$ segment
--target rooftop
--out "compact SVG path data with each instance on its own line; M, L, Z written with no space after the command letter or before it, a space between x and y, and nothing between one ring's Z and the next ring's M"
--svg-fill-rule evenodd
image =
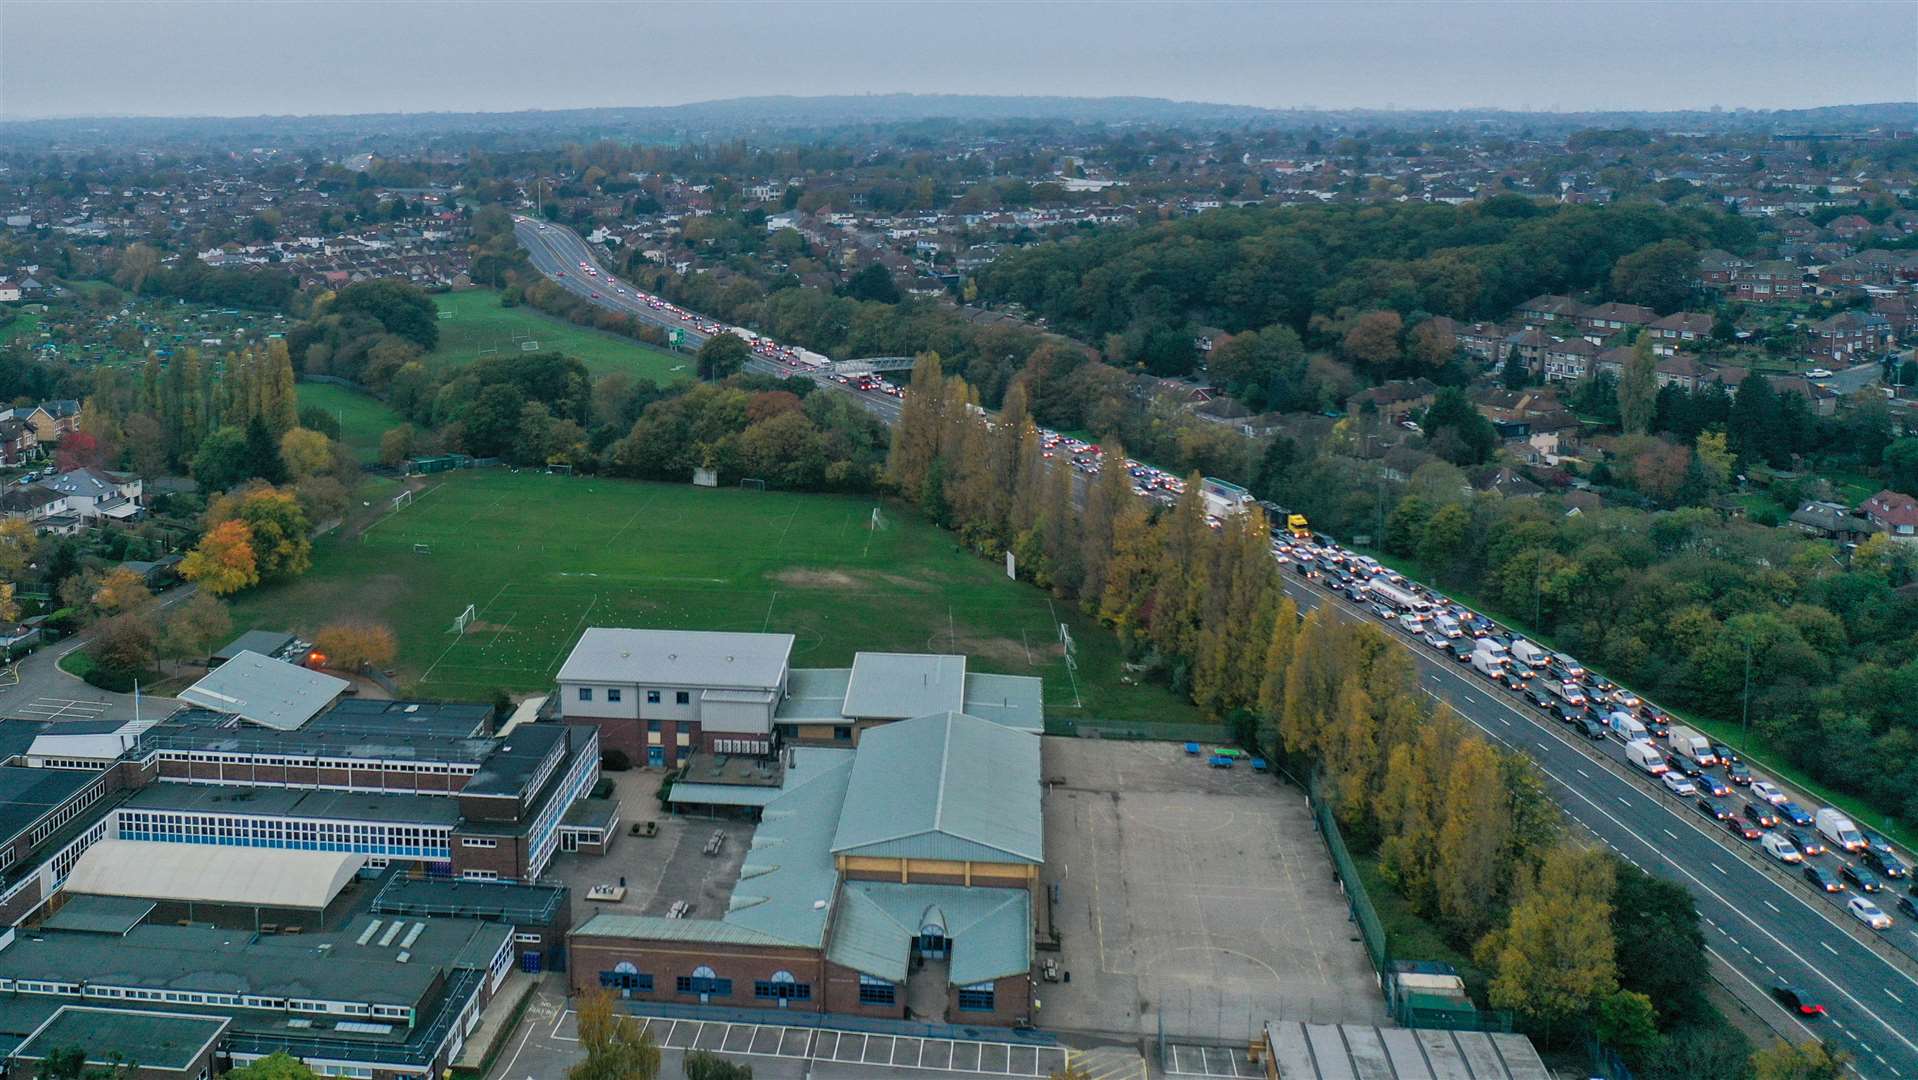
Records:
M103 774L92 771L39 769L17 766L0 766L0 843L9 842Z
M139 898L76 894L67 899L52 916L43 921L42 926L49 929L123 935L142 923L157 905L153 901Z
M142 788L127 801L125 809L235 814L256 817L394 822L452 827L461 820L457 801L443 796L306 790L292 788L159 783Z
M64 886L71 893L185 902L323 910L366 862L365 856L353 853L233 847L199 844L102 839L87 849L75 864Z
M940 924L953 944L948 979L951 984L965 986L1032 970L1031 895L1026 890L860 881L843 883L839 911L827 959L892 983L905 981L915 939L927 923Z
M240 653L249 651L271 658L297 639L288 632L253 629L243 633L214 653L212 658L223 662L232 659Z
M786 694L775 710L775 721L782 723L815 721L835 723L844 719L843 708L853 672L850 668L831 669L794 669L790 672Z
M1043 863L1039 740L1035 736L960 712L945 712L870 729L862 737L832 848L833 853L987 862Z
M242 723L230 715L201 708L183 708L146 731L139 737L143 748L263 755L414 762L479 763L495 750L496 743L490 738L446 733L446 729L459 727L457 720L441 724L429 719L414 729L403 712L348 716L335 721L335 714L350 705L393 706L407 703L363 701L344 700L296 730L279 730ZM384 725L374 721L381 715L388 720Z
M564 886L418 877L403 873L393 873L372 902L371 912L378 915L429 916L495 920L520 925L549 924L564 906L567 891Z
M857 652L842 712L850 718L899 720L941 712L959 711L964 705L966 658L954 655Z
M69 1005L59 1009L14 1051L12 1057L30 1060L43 1060L53 1051L75 1046L85 1048L85 1064L106 1067L136 1061L142 1069L186 1070L221 1037L229 1023L223 1018L195 1015Z
M965 676L963 713L1033 734L1041 734L1044 728L1043 681L1040 677L970 673Z
M248 651L242 651L177 695L185 703L232 715L275 730L297 730L334 701L351 685L345 680Z
M559 682L606 682L767 690L779 687L786 672L794 635L595 627L586 630L565 661L557 677Z
M516 729L508 738L498 741L495 749L486 756L479 769L460 790L462 795L508 796L525 798L537 793L525 790L544 763L556 753L564 753L569 730L566 725L551 723L526 725Z

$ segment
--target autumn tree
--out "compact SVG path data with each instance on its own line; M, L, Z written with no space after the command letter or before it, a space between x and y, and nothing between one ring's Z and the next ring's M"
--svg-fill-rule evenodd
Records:
M1813 1038L1797 1045L1778 1040L1770 1047L1754 1053L1750 1059L1755 1080L1842 1080L1852 1059L1847 1051L1829 1046Z
M90 600L91 606L103 615L111 616L142 611L154 602L154 597L143 576L129 567L121 566L107 571L101 578Z
M209 528L198 544L183 559L180 568L183 577L215 596L224 596L259 583L260 578L252 531L244 521L228 520Z
M0 579L16 579L25 568L32 556L37 544L37 538L33 525L23 517L10 517L0 521Z
M200 591L169 610L163 622L159 639L159 655L163 658L176 661L196 657L205 657L231 631L231 618L225 605L210 591Z
M1343 352L1349 359L1375 369L1387 369L1399 360L1401 353L1400 343L1403 321L1397 311L1370 311L1358 317L1345 334L1342 343Z
M366 667L385 667L391 663L397 652L396 638L391 628L383 624L359 621L333 623L319 630L314 637L315 648L326 656L328 666L343 670L353 671Z
M397 427L386 430L381 435L379 447L379 458L382 464L397 465L414 455L416 440L416 431L411 424L403 424Z
M294 493L267 486L239 490L217 498L209 505L206 516L210 527L228 521L241 521L248 527L259 576L262 580L294 576L305 572L311 565L311 526Z
M1618 989L1610 913L1614 886L1612 863L1605 853L1563 845L1548 853L1536 876L1522 887L1505 926L1483 940L1476 954L1494 972L1488 996L1494 1007L1512 1009L1550 1032L1556 1026L1591 1016L1601 1003Z
M333 443L324 434L302 427L293 427L282 436L280 444L281 456L291 477L297 480L329 471L333 463Z
M1648 333L1641 333L1624 363L1617 382L1617 398L1621 425L1626 434L1644 434L1650 431L1656 411L1658 391L1656 379L1656 359L1652 347L1652 336Z
M603 988L592 988L580 995L577 1006L577 1034L586 1058L567 1068L567 1080L654 1080L660 1074L660 1052L648 1032L643 1031L632 1016L616 1011L611 993Z

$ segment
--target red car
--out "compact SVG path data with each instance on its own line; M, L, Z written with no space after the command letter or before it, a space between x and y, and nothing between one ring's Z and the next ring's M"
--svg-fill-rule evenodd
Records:
M1781 981L1773 985L1772 995L1782 1006L1800 1016L1809 1017L1824 1016L1826 1011L1824 1006L1811 1000L1791 983Z

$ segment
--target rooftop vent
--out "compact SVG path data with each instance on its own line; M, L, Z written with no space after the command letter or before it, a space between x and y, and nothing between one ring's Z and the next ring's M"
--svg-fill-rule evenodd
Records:
M825 909L827 905L827 901L823 899L818 899L813 902L813 910L821 910Z

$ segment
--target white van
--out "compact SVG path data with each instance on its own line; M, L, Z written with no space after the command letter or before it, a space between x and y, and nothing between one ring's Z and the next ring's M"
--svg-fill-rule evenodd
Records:
M1626 744L1626 754L1629 761L1635 766L1650 775L1660 776L1669 771L1669 766L1654 744L1644 740L1635 740Z

